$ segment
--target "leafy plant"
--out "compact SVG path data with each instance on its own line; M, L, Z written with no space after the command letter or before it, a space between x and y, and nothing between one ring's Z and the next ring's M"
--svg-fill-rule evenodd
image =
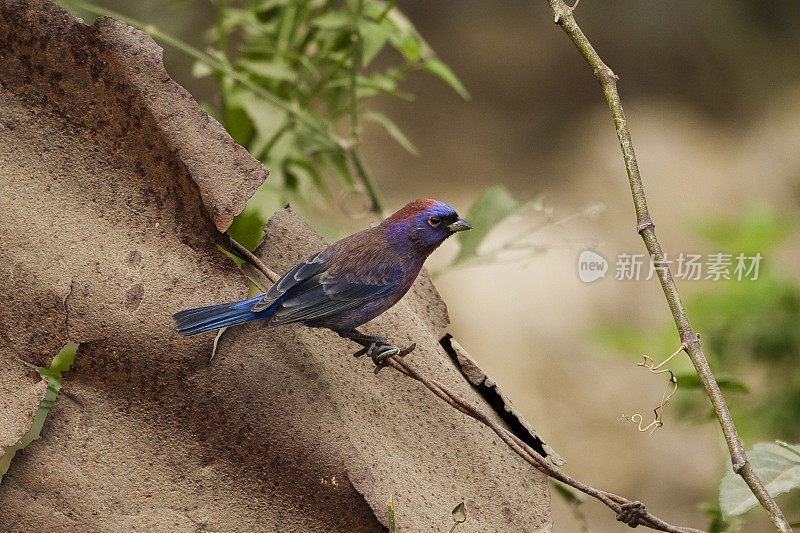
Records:
M244 213L237 218L229 231L239 241L257 242L265 219L279 206L290 201L301 209L314 203L329 205L342 194L368 194L371 209L380 215L384 210L383 198L360 153L359 139L362 119L377 124L410 153L417 153L416 147L389 117L363 107L368 100L381 94L408 99L412 98L399 87L409 71L424 70L438 77L464 97L470 96L458 78L437 56L393 0L214 0L218 22L203 33L210 47L201 51L156 27L85 2L64 0L66 6L96 14L113 16L148 31L157 41L179 50L196 60L192 71L197 78L212 77L218 84L219 102L204 105L226 128L233 138L269 168L272 176L250 201ZM374 60L386 50L385 61Z
M230 77L216 74L222 99L217 114L236 140L270 168L272 189L264 189L282 202L290 201L305 203L317 198L329 203L336 196L327 177L332 177L340 191L350 194L362 189L369 195L373 210L379 213L385 210L380 192L370 176L358 150L362 119L377 124L410 153L417 153L416 147L390 118L373 110L364 111L364 103L377 95L411 98L399 88L402 80L410 70L425 70L439 77L466 98L468 93L453 72L438 59L407 17L391 2L368 0L330 1L275 0L271 1L217 2L218 24L207 32L208 42L217 44L213 53L239 73L284 104L278 110L273 103ZM392 49L398 53L377 67L374 59L385 49ZM265 218L273 210L260 208L263 197L247 207ZM201 61L194 70L198 76L213 75ZM235 235L244 233L242 224L235 224L231 231Z
M576 491L571 487L557 480L551 478L549 481L556 494L569 506L574 516L581 526L581 531L588 533L589 530L587 517L583 511L584 498L582 494Z
M755 445L754 449L747 452L748 458L756 472L765 484L770 495L774 497L778 495L800 487L800 446L793 445L778 441L777 443L759 443ZM728 470L720 483L720 508L724 519L740 515L757 506L758 502L741 477Z
M197 78L211 78L217 82L218 102L204 104L204 108L224 125L231 136L270 169L270 179L258 190L227 232L250 250L260 241L265 220L287 201L311 219L310 205L329 206L343 195L367 195L372 210L381 215L384 210L382 196L358 150L362 120L377 124L409 153L417 153L417 147L388 116L366 108L367 101L380 94L407 99L412 98L399 87L409 71L424 70L440 78L466 99L470 96L456 75L443 63L393 1L373 0L213 0L217 23L202 32L209 46L202 51L154 26L79 0L60 0L71 9L118 18L144 30L163 45L170 46L194 59L192 71ZM458 234L461 249L448 268L528 259L542 249L528 240L537 230L581 216L595 216L604 206L594 203L581 212L556 220L539 198L522 202L500 185L486 190L469 209L467 217L473 222L474 230ZM481 249L495 226L531 210L544 216L542 221L486 250Z

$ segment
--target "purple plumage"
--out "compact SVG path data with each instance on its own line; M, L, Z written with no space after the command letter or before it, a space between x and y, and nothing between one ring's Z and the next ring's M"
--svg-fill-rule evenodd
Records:
M381 360L397 349L388 345L384 339L361 334L356 328L378 316L398 302L410 288L428 256L453 233L471 228L449 205L434 200L422 199L410 203L378 225L340 240L286 272L265 294L243 301L181 311L174 316L178 331L185 336L260 319L267 326L298 322L310 327L326 327L369 348L371 356L376 346L381 347Z

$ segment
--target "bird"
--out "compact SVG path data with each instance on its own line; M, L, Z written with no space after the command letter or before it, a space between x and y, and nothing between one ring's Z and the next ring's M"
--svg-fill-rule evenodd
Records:
M472 229L470 223L460 217L454 209L446 203L431 199L419 199L409 203L377 225L343 238L291 268L276 281L266 293L245 300L179 311L173 317L178 333L188 336L253 321L260 321L262 328L294 323L314 328L327 328L363 347L355 356L366 353L380 370L389 357L408 353L392 345L383 337L365 334L356 329L395 305L408 291L419 274L427 257L447 239L456 233Z

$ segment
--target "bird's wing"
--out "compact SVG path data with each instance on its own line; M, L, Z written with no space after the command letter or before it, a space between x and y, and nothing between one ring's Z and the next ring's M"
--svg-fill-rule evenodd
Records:
M374 299L384 295L397 285L396 276L387 276L382 278L369 280L357 280L347 274L339 274L333 275L328 272L322 272L307 281L283 300L273 316L270 323L274 325L312 320L336 314L362 305Z
M280 278L273 285L268 291L251 309L252 312L259 312L267 309L296 289L305 282L326 269L329 261L326 257L325 250L313 255L305 261L298 264L288 271Z

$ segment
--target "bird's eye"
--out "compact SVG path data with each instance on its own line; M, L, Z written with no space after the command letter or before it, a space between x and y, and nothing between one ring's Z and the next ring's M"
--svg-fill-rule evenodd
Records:
M428 218L428 224L432 227L436 227L441 223L441 219L436 216L432 216Z

